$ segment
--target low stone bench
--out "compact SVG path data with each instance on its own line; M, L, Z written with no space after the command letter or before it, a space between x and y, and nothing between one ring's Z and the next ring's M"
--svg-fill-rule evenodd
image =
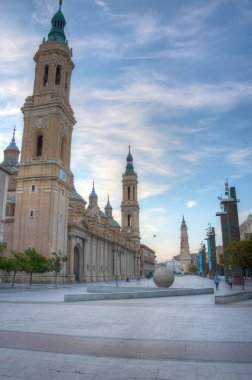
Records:
M183 289L168 289L152 288L154 289L143 288L136 290L131 291L131 288L124 288L123 291L112 291L110 288L110 292L104 293L100 292L95 293L73 294L68 294L64 295L64 302L69 302L92 301L103 300L126 299L151 298L164 297L179 296L196 295L209 294L213 294L214 290L213 288ZM117 290L117 287L113 288Z
M245 300L250 299L252 298L252 291L237 291L235 292L222 295L215 295L215 303L218 304L225 304L237 302Z

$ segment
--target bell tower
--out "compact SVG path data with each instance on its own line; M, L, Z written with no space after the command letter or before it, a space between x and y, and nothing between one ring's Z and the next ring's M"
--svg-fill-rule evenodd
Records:
M140 247L140 242L139 219L139 205L137 199L137 183L138 185L137 175L134 169L133 162L133 158L129 147L129 152L126 159L127 163L125 172L122 179L122 191L121 214L121 218L122 232L124 236L133 241Z
M22 251L29 247L34 247L38 252L47 256L53 252L66 254L67 236L68 194L71 184L71 178L70 165L72 132L75 121L74 114L69 102L71 76L74 65L72 61L72 51L69 47L64 31L66 22L61 9L63 0L60 0L58 9L51 21L52 26L46 41L45 37L34 58L36 66L33 92L32 96L27 97L22 109L24 120L24 126L20 161L17 180L16 209L14 227L14 250Z
M188 272L191 261L189 245L188 238L187 226L183 215L180 231L181 230L180 250L180 257L181 269L182 269L186 272Z

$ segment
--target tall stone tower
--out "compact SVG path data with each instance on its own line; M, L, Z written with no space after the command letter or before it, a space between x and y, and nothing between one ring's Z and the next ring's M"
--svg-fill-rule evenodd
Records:
M191 261L189 246L188 239L187 226L185 222L184 216L183 215L180 231L181 229L181 234L180 253L180 258L181 268L186 272L188 272Z
M70 189L71 179L70 165L72 132L75 121L74 115L69 102L71 74L74 67L72 60L72 53L65 36L64 29L66 22L61 10L62 0L59 1L59 9L53 17L51 21L52 26L47 39L42 42L34 58L36 64L33 94L27 98L22 109L24 117L24 126L20 161L17 179L17 186L13 249L22 251L29 247L34 247L38 252L47 256L53 252L66 254L67 242L68 193Z
M129 152L126 159L127 163L125 172L122 179L122 191L121 214L121 221L122 231L125 237L133 241L140 247L140 242L139 219L139 205L137 199L137 184L138 184L136 171L135 173L133 163L133 158L129 148Z

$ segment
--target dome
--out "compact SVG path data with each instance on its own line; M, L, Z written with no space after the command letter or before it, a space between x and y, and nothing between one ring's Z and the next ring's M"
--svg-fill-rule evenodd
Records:
M66 24L65 18L61 10L62 1L60 1L60 7L58 11L58 13L57 11L53 17L52 16L51 23L52 27L50 32L48 35L48 41L51 42L56 41L59 43L65 43L66 37L64 33L64 28Z
M79 195L75 189L73 189L73 191L70 195L70 197L69 195L70 200L80 201L86 203L86 202L80 194Z
M109 225L110 227L114 227L121 228L119 223L113 219L110 219L109 221Z

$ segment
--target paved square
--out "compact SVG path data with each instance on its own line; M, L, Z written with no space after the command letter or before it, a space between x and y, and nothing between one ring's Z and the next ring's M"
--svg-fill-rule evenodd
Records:
M252 331L251 314L252 300L226 305L215 305L213 294L205 295L147 299L102 301L71 303L63 303L64 294L73 294L86 292L86 284L55 288L36 287L25 289L19 286L14 289L0 287L0 379L70 379L114 380L125 379L188 379L243 380L252 378ZM194 276L177 277L173 287L204 287L213 285L212 281ZM222 280L219 293L230 292ZM140 286L153 286L152 280L142 280ZM127 286L136 286L136 281L131 281Z

